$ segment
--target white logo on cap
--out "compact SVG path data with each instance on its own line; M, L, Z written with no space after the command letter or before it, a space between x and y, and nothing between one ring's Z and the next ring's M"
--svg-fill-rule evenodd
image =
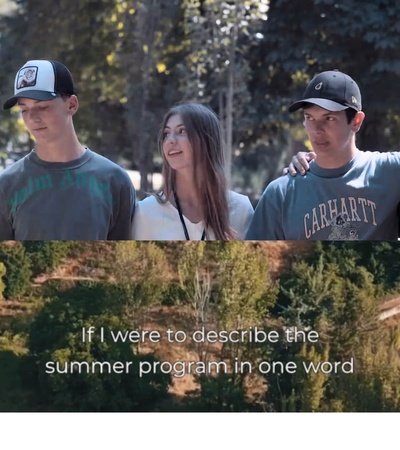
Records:
M321 82L319 83L315 86L315 90L320 90L322 88L322 84L324 83Z
M34 86L36 85L37 71L37 67L31 67L26 67L20 70L20 71L18 75L16 86L17 89L21 89L27 87Z
M357 99L353 96L352 95L351 100L353 104L358 104L358 103Z

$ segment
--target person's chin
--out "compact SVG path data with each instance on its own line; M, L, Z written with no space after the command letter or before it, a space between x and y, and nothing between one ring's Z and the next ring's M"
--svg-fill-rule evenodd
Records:
M31 134L35 137L38 137L43 136L47 134L47 127L42 127L40 128L39 128L31 130Z
M319 142L313 142L312 145L313 151L317 154L323 152L325 152L329 150L330 146L329 142L323 141Z
M179 164L170 164L172 169L179 173L183 173L189 171L187 170L192 170L191 166L188 164L183 163Z

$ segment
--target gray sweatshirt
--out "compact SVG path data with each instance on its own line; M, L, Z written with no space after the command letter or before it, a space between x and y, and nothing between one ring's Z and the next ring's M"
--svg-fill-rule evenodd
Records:
M398 236L398 225L397 208L400 201L400 152L384 153L358 151L354 159L344 166L336 169L322 169L314 161L310 163L310 169L305 176L283 176L270 183L265 190L256 208L253 218L246 236L248 240L396 240Z
M56 162L46 162L40 159L34 151L0 173L0 240L83 240L130 239L132 222L136 198L132 182L124 170L109 160L88 149L80 158L66 163Z

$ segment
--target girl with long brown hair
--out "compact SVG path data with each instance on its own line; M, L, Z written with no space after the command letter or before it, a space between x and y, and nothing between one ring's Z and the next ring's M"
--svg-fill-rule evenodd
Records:
M140 202L136 210L133 225L133 239L140 240L222 240L243 239L253 215L253 208L248 197L228 190L224 170L224 143L220 121L211 109L201 104L189 103L175 106L168 111L164 118L159 134L158 143L163 159L163 184L159 192Z

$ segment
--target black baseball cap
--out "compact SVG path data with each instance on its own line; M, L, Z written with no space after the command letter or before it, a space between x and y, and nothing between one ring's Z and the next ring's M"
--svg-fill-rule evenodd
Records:
M30 60L17 72L14 85L14 96L10 98L4 103L3 108L7 110L14 106L21 97L42 101L53 100L58 94L71 95L76 95L76 87L71 74L67 67L59 62L52 60Z
M331 71L326 71L321 73L311 80L306 89L301 100L295 102L289 107L288 111L293 112L301 108L310 103L321 107L329 111L341 111L350 108L360 112L362 108L361 94L357 83L349 76L337 70Z

